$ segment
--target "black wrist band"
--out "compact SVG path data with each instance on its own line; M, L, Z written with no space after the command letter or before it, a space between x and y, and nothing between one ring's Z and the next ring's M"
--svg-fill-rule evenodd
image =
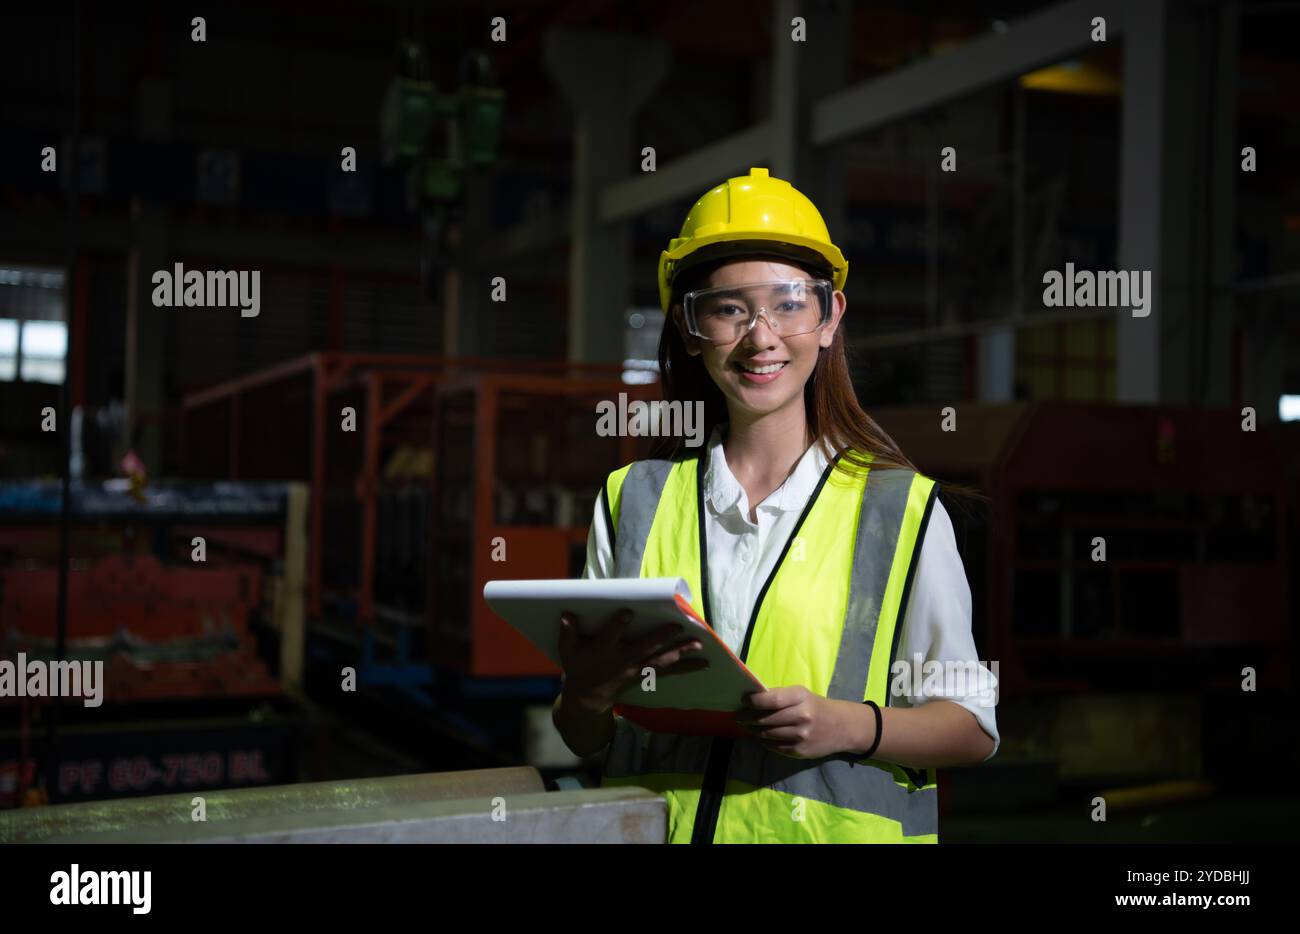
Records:
M863 703L870 706L875 714L876 728L876 733L875 738L871 746L860 758L871 758L877 749L880 742L883 725L883 720L881 712L877 704L871 700L865 700Z

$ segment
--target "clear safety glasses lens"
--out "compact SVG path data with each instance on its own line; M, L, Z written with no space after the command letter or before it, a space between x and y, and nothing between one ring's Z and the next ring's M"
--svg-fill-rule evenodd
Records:
M774 333L783 338L817 330L829 321L831 310L832 283L824 279L792 278L734 286L722 286L688 292L683 296L683 309L689 331L692 335L712 342L729 343L741 338L753 328L760 314Z

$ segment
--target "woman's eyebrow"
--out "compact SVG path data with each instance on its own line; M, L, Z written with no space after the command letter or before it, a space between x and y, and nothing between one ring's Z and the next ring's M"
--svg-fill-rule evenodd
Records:
M745 287L719 287L708 291L709 297L733 297L738 295L743 291L745 291Z
M774 284L771 289L770 294L784 294L804 290L806 280L799 280L795 281L786 281ZM718 287L715 291L711 291L712 297L730 297L737 296L742 292L752 290L754 285L743 285L732 287Z

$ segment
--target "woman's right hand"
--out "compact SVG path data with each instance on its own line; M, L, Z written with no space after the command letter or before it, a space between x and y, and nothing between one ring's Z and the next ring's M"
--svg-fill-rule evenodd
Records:
M687 673L709 667L707 659L691 656L703 649L699 639L682 639L683 625L670 622L637 639L625 640L623 636L632 618L632 612L626 608L614 614L595 636L584 636L577 631L577 618L568 612L561 615L559 649L564 675L563 691L581 708L593 713L603 713L612 708L616 697L632 684L641 679L645 668L654 668L657 678Z

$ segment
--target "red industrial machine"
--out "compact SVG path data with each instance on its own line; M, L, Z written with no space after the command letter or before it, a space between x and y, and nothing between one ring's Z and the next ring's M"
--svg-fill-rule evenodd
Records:
M148 700L178 700L205 697L275 696L281 689L258 656L250 628L253 611L261 599L262 572L256 564L166 567L151 555L105 555L69 577L68 617L71 622L69 644L75 654L99 656L105 663L104 695L116 704ZM1 571L5 643L21 652L53 655L56 638L57 568L43 567L34 569L12 568ZM17 704L17 698L3 698L0 703Z
M284 484L152 484L131 490L111 481L71 484L69 505L67 596L62 648L59 637L59 552L56 533L62 512L60 485L52 480L0 483L0 657L24 671L53 660L77 664L78 679L40 689L35 696L0 697L0 708L16 713L17 727L0 729L0 806L163 790L284 781L293 773L294 723L274 713L274 704L285 692L286 665L277 673L261 647L257 625L274 626L290 492ZM57 747L46 731L59 722ZM132 725L132 716L150 718L149 726ZM60 695L58 718L48 711Z
M264 599L264 564L229 547L258 548L267 556L279 553L285 519L285 489L281 486L226 485L187 487L155 483L137 497L110 484L76 484L72 488L66 640L69 658L94 657L105 663L106 695L112 704L193 698L274 696L281 686L257 656L251 626ZM53 656L56 650L58 571L53 533L59 517L59 487L53 481L6 484L0 553L10 557L0 565L0 647L7 656L19 651ZM194 561L190 544L196 535L203 537L202 561Z

